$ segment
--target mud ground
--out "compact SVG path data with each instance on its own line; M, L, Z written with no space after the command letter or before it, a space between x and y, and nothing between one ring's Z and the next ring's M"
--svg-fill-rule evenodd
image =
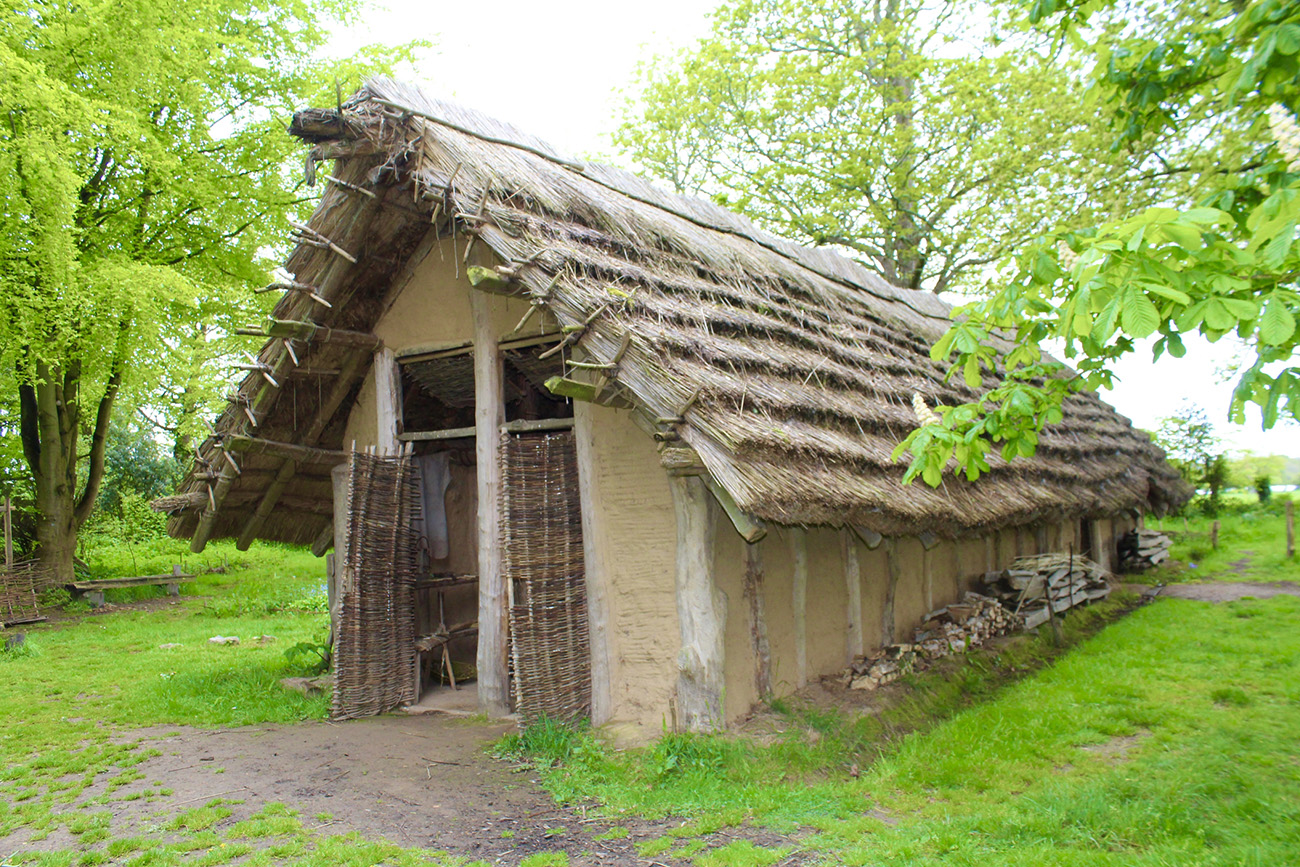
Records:
M1215 582L1182 583L1169 585L1160 588L1154 595L1210 602L1226 602L1249 598L1265 599L1281 595L1300 596L1300 585L1294 582L1282 581L1266 583L1260 582Z
M331 835L353 832L405 846L428 848L494 864L513 865L536 851L565 851L572 865L609 865L615 867L686 863L661 854L650 860L637 854L636 844L663 835L681 821L606 820L587 815L587 806L560 807L542 790L532 772L488 755L487 747L514 727L433 715L411 717L389 716L340 723L318 722L208 730L168 726L122 733L162 753L139 766L146 778L114 793L115 825L145 830L157 825L160 809L171 815L219 799L244 802L228 805L234 812L215 829L237 822L275 801L296 809L305 825ZM757 829L734 828L703 838L713 846L741 837L765 846L796 845L796 841ZM173 792L162 801L116 799L158 782ZM593 839L616 825L630 832L622 839ZM799 864L797 856L782 865Z

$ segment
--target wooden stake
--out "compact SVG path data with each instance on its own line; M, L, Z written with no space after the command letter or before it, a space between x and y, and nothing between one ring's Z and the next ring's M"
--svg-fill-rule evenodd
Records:
M808 674L807 651L807 625L806 610L808 571L808 563L806 533L803 529L795 528L790 531L794 563L792 602L794 625L795 653L796 671L795 684L796 690L806 686Z
M847 664L864 653L862 623L861 575L855 536L851 530L841 528L840 533L844 574L848 599L847 612L848 616L847 629Z
M882 611L881 645L894 644L895 634L895 604L897 587L901 576L901 569L898 561L896 540L891 537L886 537L884 543L889 575L884 605Z
M771 658L765 614L765 577L761 547L756 543L745 545L745 563L744 594L749 603L751 642L754 661L755 691L759 699L765 699L772 695L771 674Z
M1285 512L1286 518L1286 557L1289 559L1295 557L1295 531L1294 500L1288 500L1286 506Z
M1211 525L1210 540L1212 550L1217 550L1218 546L1220 526L1220 520L1214 520Z
M3 506L4 561L6 572L11 572L13 567L12 524L11 516L13 507L11 497L6 495L4 499Z

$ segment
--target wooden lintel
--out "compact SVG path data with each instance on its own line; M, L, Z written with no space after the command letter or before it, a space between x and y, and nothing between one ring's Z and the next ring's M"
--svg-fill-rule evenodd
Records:
M767 529L759 522L751 517L740 509L728 491L717 482L711 475L701 474L710 492L718 502L736 530L746 542L753 543L758 541L767 535Z

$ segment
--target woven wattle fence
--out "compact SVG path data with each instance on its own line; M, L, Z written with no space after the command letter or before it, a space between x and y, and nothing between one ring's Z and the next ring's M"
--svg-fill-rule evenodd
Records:
M353 452L349 458L348 531L341 586L342 605L340 623L334 646L335 684L331 716L336 720L374 715L414 700L415 626L414 600L418 546L414 526L420 515L419 492L410 457L383 457Z
M35 561L19 562L6 571L2 558L0 560L0 626L43 620L38 603L38 595L44 589L53 584L48 573Z
M504 434L502 454L503 513L502 517L503 567L511 585L510 628L516 710L527 723L544 716L559 720L574 720L590 716L591 697L589 640L577 464L573 432Z

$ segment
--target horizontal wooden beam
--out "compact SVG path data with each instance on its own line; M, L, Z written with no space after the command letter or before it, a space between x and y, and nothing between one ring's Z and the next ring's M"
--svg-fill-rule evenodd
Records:
M302 462L334 465L346 461L349 454L344 451L315 448L245 436L227 435L222 438L222 445L227 450L244 454L263 454Z
M236 330L239 334L247 336L274 337L298 340L310 343L328 343L345 346L353 346L361 349L372 350L381 344L380 338L371 333L329 328L316 322L270 318L261 328L241 328Z
M574 418L562 418L531 420L514 420L499 425L499 431L513 433L539 431L572 429L574 422ZM432 431L415 431L398 434L398 440L405 442L437 441L475 437L477 430L476 426Z

